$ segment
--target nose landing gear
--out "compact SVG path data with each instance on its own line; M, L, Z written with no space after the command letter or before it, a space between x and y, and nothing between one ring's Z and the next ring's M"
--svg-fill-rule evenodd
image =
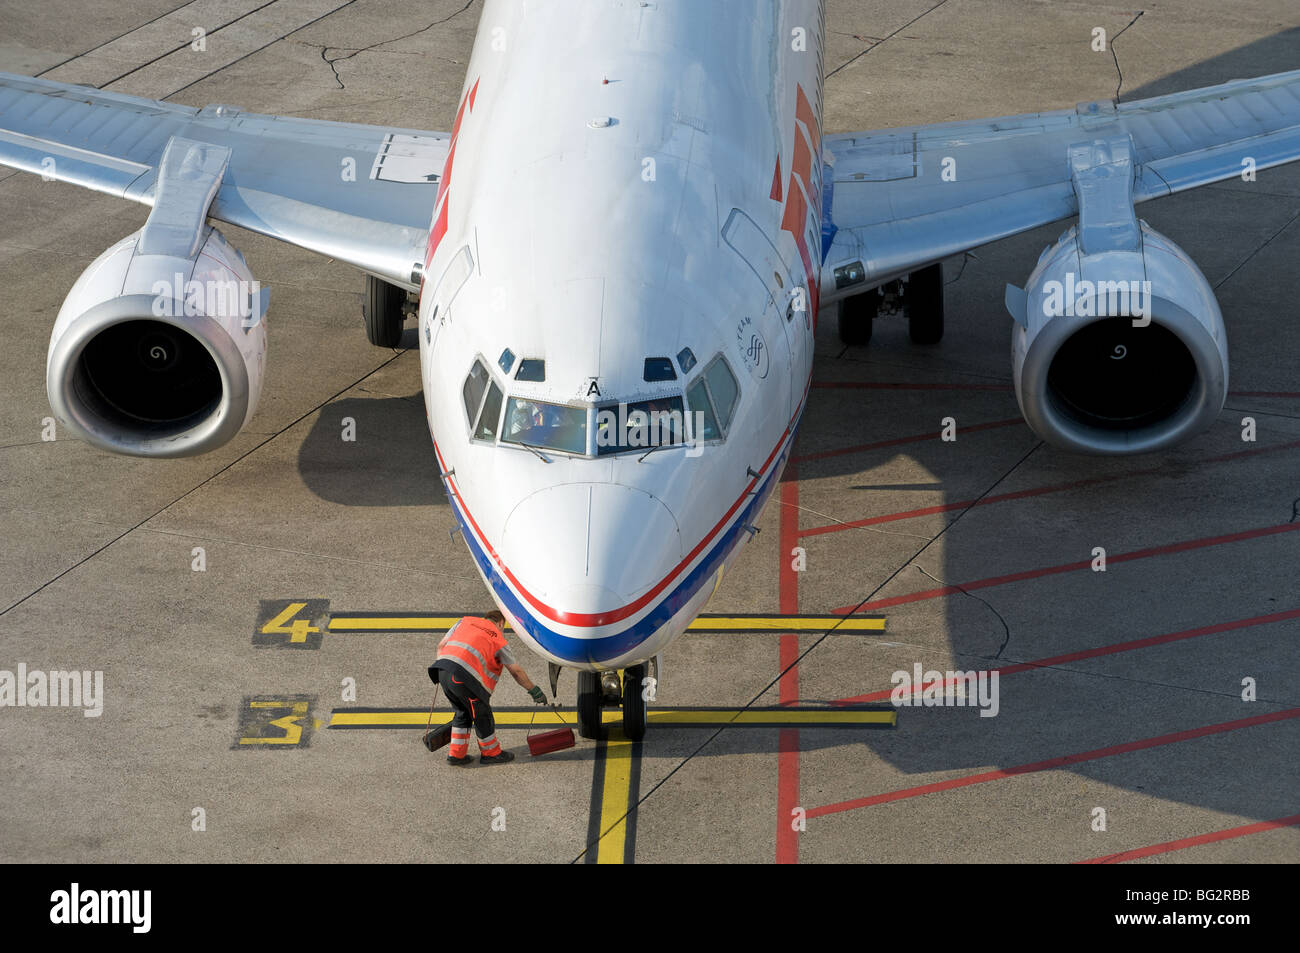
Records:
M601 683L600 673L579 670L578 675L577 713L578 731L581 737L591 739L600 739L603 735L602 715L601 711L604 699Z
M646 698L647 664L629 666L624 672L620 687L618 672L597 672L578 671L577 731L583 738L596 739L605 738L602 709L621 705L623 734L628 740L639 741L644 738L647 726Z
M647 718L644 685L647 667L644 663L627 668L624 672L622 691L623 723L623 733L630 741L640 741L644 738L647 726Z

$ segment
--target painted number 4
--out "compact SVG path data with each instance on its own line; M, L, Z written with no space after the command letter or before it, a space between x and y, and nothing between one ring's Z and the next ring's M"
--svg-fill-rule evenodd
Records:
M300 601L264 600L260 603L253 644L263 647L270 646L298 649L317 649L321 646L323 632L327 626L328 600L309 599Z

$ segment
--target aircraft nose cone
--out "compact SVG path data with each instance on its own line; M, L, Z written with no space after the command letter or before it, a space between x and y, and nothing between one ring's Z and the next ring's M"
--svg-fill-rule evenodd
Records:
M659 499L643 491L613 484L582 483L561 485L540 490L519 503L507 519L502 536L501 557L519 583L530 594L556 613L589 615L613 612L632 602L659 583L682 559L681 536L674 516Z

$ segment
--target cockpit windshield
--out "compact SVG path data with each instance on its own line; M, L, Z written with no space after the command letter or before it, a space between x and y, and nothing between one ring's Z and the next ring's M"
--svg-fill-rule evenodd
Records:
M655 399L629 403L602 405L596 411L596 453L602 455L681 444L686 440L683 401L679 396L668 396Z
M471 439L491 443L499 442L590 457L646 451L725 439L740 398L739 386L723 355L719 354L679 392L629 402L570 405L519 396L508 397L483 359L476 359L461 388ZM678 376L667 358L646 358L644 377L676 381ZM684 373L697 363L688 347L677 356ZM515 354L506 348L497 364L505 370L515 364ZM523 359L516 379L524 379L523 364L542 365L541 359Z
M500 438L503 442L519 444L578 454L587 454L587 408L569 406L511 396L507 403L504 428Z

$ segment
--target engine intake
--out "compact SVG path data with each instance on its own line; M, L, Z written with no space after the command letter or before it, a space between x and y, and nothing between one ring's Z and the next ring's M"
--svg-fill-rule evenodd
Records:
M65 300L52 334L47 363L47 393L57 418L93 445L119 453L153 457L181 457L210 451L234 438L252 416L260 393L266 350L265 301L241 254L215 229L208 227L193 259L139 253L139 231L113 246L86 269Z
M1017 320L1012 346L1016 394L1026 422L1042 439L1063 448L1086 453L1118 455L1155 451L1180 442L1209 427L1225 404L1228 386L1228 351L1221 313L1209 282L1182 249L1142 221L1140 249L1133 251L1106 251L1089 255L1080 250L1077 228L1072 228L1042 255L1023 292L1010 288L1007 302Z

